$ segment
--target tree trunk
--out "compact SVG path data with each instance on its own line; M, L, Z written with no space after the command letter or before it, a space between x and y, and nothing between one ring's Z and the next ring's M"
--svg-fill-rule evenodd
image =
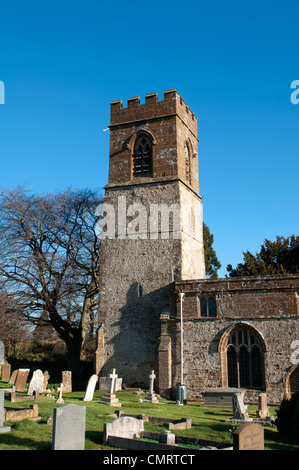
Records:
M80 378L80 357L82 340L81 337L76 335L76 337L71 340L67 341L66 340L67 353L68 369L73 372L72 373L74 378L76 379Z

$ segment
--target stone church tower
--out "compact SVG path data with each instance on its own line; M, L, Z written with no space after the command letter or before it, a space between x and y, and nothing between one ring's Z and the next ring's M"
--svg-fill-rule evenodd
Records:
M145 104L141 104L139 97L129 98L126 108L121 101L111 102L109 173L109 181L105 188L105 200L102 227L99 320L101 324L98 334L98 348L96 360L96 372L106 376L113 367L126 384L147 383L151 369L158 370L161 324L160 319L164 312L169 312L174 283L182 280L205 279L205 270L202 229L201 197L199 193L197 119L175 89L165 91L163 100L158 100L157 93L145 95Z

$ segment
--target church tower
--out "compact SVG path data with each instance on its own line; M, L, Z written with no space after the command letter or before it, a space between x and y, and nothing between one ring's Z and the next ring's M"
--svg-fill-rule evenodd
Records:
M96 372L105 377L113 367L126 384L147 384L150 371L155 370L159 381L158 358L161 330L161 315L170 310L170 301L175 281L205 278L205 272L202 227L201 197L199 193L197 119L175 89L164 91L164 99L159 101L157 93L147 94L143 105L138 97L128 99L126 108L120 100L111 102L109 181L105 188L102 225L99 321L100 322Z

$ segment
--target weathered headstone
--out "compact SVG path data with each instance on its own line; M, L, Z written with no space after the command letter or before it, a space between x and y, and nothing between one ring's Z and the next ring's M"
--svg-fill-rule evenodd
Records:
M260 418L266 418L270 417L269 408L268 410L267 401L267 394L265 393L260 393L259 396L258 409L256 413L256 416Z
M0 364L3 364L5 361L5 346L3 342L1 340L0 343Z
M45 392L47 390L48 382L50 378L49 372L47 371L45 371L44 374L43 388L43 392Z
M249 415L247 411L247 407L244 403L243 399L244 395L244 391L239 391L241 392L236 392L233 396L233 418L236 419L249 419Z
M63 371L62 374L62 379L63 389L64 393L71 393L72 391L72 372L70 371Z
M249 424L244 424L240 426L234 431L233 436L233 450L264 450L264 429L261 425L254 423L247 423Z
M9 380L9 384L14 385L15 383L18 372L17 368L16 370L13 371L11 375Z
M159 434L159 442L163 444L172 445L176 444L175 443L175 434L173 433L169 430L164 430L163 432Z
M110 381L109 377L100 377L99 380L99 390L107 392L109 392L110 382ZM122 390L122 378L117 377L115 381L115 385L114 392L116 392Z
M33 375L29 384L28 391L28 395L32 395L34 391L39 391L37 392L42 393L44 389L44 376L43 372L39 369L37 369L37 370L33 372Z
M86 412L86 408L87 407L73 404L67 404L57 408L54 408L53 421L52 450L85 450L85 432Z
M88 382L88 383L83 401L92 401L96 385L98 381L98 376L95 374L91 376Z
M109 386L109 391L105 396L101 398L100 403L105 404L112 406L119 407L121 406L121 404L114 393L115 387L115 382L118 376L115 369L111 369L113 370L109 376L110 381Z
M24 392L27 381L28 376L30 371L30 369L19 369L18 372L17 377L15 382L15 386L16 392Z
M232 410L233 404L232 406L233 396L237 393L243 392L245 395L245 390L237 388L229 387L225 388L219 387L212 387L214 388L207 389L201 392L202 396L204 400L204 406L218 407L223 408L231 408Z
M131 417L125 416L116 419L109 423L104 423L104 430L103 443L107 443L109 436L114 436L127 438L131 439L139 437L144 430L144 424L142 419L138 419Z
M4 395L6 390L9 390L7 389L0 389L0 433L4 433L12 431L10 430L12 429L8 426L3 426L4 420Z
M7 363L6 363L2 365L2 369L1 380L5 382L8 382L10 378L11 372L11 365Z

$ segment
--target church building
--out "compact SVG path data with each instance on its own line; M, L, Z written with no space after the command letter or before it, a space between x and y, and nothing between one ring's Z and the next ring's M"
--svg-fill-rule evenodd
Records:
M197 118L177 92L173 89L165 91L161 101L156 93L146 95L142 105L139 97L129 98L126 107L120 100L111 102L109 177L105 190L102 225L98 344L96 354L96 373L106 377L113 367L126 384L132 386L147 386L151 369L156 371L155 387L161 395L174 398L177 384L185 384L187 391L187 399L200 399L202 390L213 387L237 387L247 390L247 399L256 402L259 393L266 390L269 403L276 404L299 389L299 275L212 279L205 278L202 220L202 207L199 186Z

